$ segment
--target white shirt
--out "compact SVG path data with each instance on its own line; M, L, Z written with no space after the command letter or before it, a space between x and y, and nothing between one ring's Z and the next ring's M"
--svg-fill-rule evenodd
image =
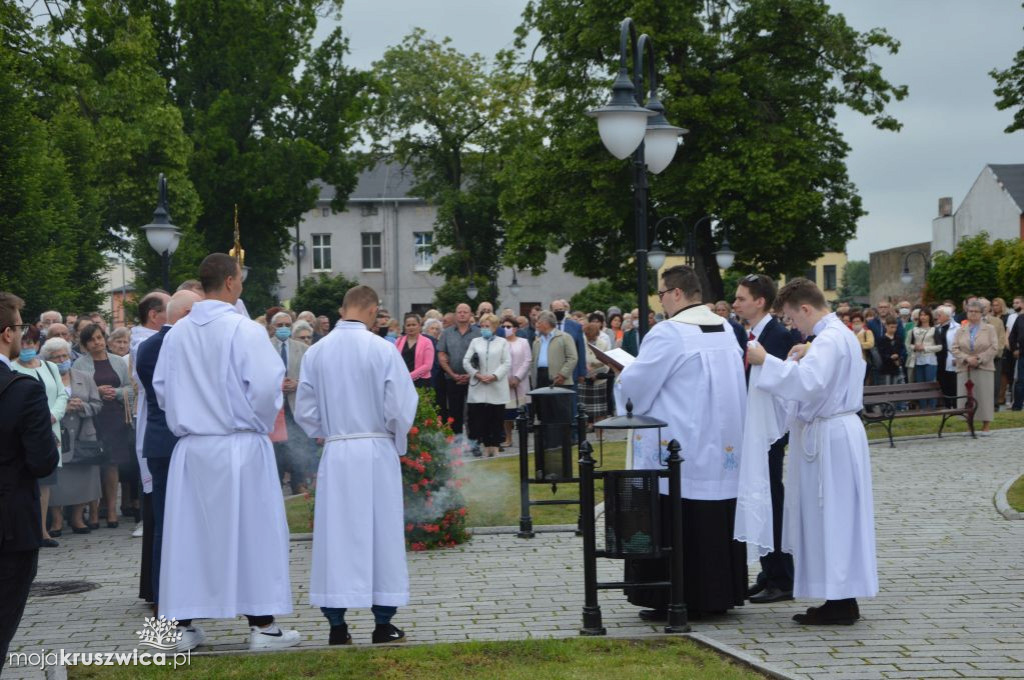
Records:
M4 363L8 368L12 368L11 360L5 355L0 355L0 362Z

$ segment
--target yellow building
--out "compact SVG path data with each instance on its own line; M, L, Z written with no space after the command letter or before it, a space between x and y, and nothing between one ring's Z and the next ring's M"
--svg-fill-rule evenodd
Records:
M827 252L811 265L805 275L820 286L827 301L831 303L838 299L840 286L843 279L848 258L845 252ZM665 263L658 273L658 281L660 286L660 278L662 270L681 264L686 264L686 256L673 254L666 257ZM657 312L663 311L656 294L649 297L649 308ZM734 291L725 291L727 300L731 303ZM783 275L778 282L780 286L785 284L787 278Z

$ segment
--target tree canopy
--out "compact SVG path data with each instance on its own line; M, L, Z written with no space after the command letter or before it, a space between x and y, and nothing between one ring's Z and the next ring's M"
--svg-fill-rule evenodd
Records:
M615 160L600 144L594 122L584 112L607 102L618 46L618 24L627 15L653 37L661 83L659 91L669 121L690 129L672 164L660 175L651 177L650 220L677 214L685 225L657 235L664 246L682 249L689 226L708 213L719 218L737 255L737 267L776 276L798 274L825 251L843 250L865 210L844 165L849 148L835 122L837 108L843 105L868 116L877 128L898 131L900 124L885 112L886 103L904 98L907 88L890 84L870 57L871 50L897 51L899 43L880 28L860 34L821 0L681 0L672 4L625 1L532 0L526 8L517 43L523 48L537 34L536 52L528 67L535 86L532 104L536 113L504 168L501 201L511 265L539 267L545 252L569 246L566 268L582 276L601 277L614 273L623 286L632 278L633 225L629 163ZM698 233L698 264L711 297L722 296L722 284L713 254L725 233L712 234L709 219Z

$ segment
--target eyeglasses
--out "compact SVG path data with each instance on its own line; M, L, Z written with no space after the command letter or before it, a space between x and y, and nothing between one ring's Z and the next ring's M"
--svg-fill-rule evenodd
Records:
M9 328L13 329L17 332L23 333L33 324L27 323L21 324L11 324L3 328L0 332Z
M662 301L665 294L672 291L677 289L677 287L673 287L662 291L661 290L657 291L657 295L659 299L659 301Z

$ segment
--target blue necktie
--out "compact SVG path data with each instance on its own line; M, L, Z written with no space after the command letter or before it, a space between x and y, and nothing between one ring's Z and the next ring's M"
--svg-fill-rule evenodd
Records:
M286 340L281 342L280 354L286 370L287 370L288 366L287 354L286 347Z

